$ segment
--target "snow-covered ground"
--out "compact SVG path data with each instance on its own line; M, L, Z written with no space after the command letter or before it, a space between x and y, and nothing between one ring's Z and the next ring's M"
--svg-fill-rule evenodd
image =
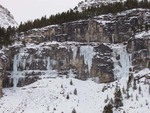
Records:
M104 102L106 99L108 94L109 99L113 98L116 85L117 83L120 87L122 91L123 86L126 90L127 80L129 78L123 78L118 81L112 82L114 83L104 84L100 84L96 83L91 80L83 81L72 78L68 78L64 77L59 77L55 79L44 77L32 84L24 87L18 88L17 88L15 92L13 88L9 88L3 89L4 95L0 100L0 113L71 113L73 109L75 109L77 113L102 113L104 107L108 102ZM119 109L119 110L114 109L114 113L123 113L124 110L125 112L126 113L149 113L150 109L150 103L149 85L144 83L145 79L141 79L139 84L138 82L137 85L137 90L133 90L132 86L129 90L130 99L126 99L126 94L122 93L124 106L120 108ZM146 69L142 71L134 75L142 75L142 73L150 73L150 69ZM138 91L139 85L141 88L141 94L139 94L139 89ZM73 94L75 89L77 89L77 95ZM102 93L102 90L105 85L106 89ZM70 84L71 79L73 83L73 85L70 85ZM69 99L66 99L67 95L69 95Z
M135 38L139 38L143 39L141 38L146 39L150 39L150 30L146 31L143 31L139 33L138 32L135 36Z

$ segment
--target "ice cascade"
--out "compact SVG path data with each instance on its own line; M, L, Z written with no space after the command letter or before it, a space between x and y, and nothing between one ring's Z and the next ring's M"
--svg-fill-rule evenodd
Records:
M47 65L46 70L47 68L47 74L50 74L52 69L51 64L50 57L47 57Z
M71 46L71 47L73 54L73 60L77 59L76 58L78 48L74 45Z
M18 68L18 60L17 55L14 56L13 67L13 87L15 92L16 90L16 89L18 82L18 74L17 70L18 72L17 66Z
M92 66L92 60L95 54L94 49L94 47L87 45L85 46L81 46L80 49L80 56L84 56L84 62L87 66L88 64L88 68L89 74Z
M115 44L117 45L114 44L112 48L113 50L113 54L114 68L114 75L118 78L120 78L125 77L129 75L129 70L131 67L131 55L127 53L126 46L127 45L119 45Z

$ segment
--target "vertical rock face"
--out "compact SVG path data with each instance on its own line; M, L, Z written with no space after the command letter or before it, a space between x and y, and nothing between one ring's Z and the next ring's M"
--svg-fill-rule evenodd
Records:
M133 69L136 71L143 69L146 67L148 67L150 60L150 37L149 32L142 32L135 36L135 38L130 39L128 43L127 49L129 53L132 53L132 59Z
M2 90L4 83L4 79L5 81L7 77L6 70L6 69L8 65L8 58L3 54L5 53L0 53L0 98L3 94Z
M100 83L110 82L125 76L129 76L129 70L133 69L137 71L146 67L149 65L150 49L150 45L149 38L141 38L137 38L136 33L141 31L145 29L144 24L149 21L150 10L138 9L135 9L127 11L115 15L111 14L101 15L88 20L81 20L72 22L64 23L60 25L54 25L48 26L38 29L33 29L19 35L18 40L14 45L10 46L8 50L5 50L9 57L9 65L7 69L12 75L4 81L8 81L10 80L9 84L5 84L5 87L14 85L14 87L26 85L34 82L38 79L45 77L53 77L67 75L67 76L75 74L77 78L84 80L91 78L98 78ZM149 37L149 35L144 35L145 37ZM138 37L142 37L141 33ZM141 18L144 16L146 18Z
M82 20L65 23L58 25L54 25L48 26L38 29L33 29L26 32L22 35L21 36L25 42L33 42L40 43L46 41L55 41L62 42L67 41L86 42L90 42L109 43L116 43L114 44L121 43L127 41L132 37L138 32L143 30L146 29L146 23L149 23L150 10L142 9L132 9L134 10L129 10L119 13L115 14L117 15L112 14L108 14L102 15L86 20Z
M18 86L23 86L34 82L38 79L45 76L48 77L54 77L66 75L70 75L70 71L72 71L72 73L76 74L76 78L80 79L85 80L92 77L93 78L98 77L101 83L105 82L109 82L114 80L113 68L113 61L111 60L112 56L112 50L109 46L102 44L97 43L93 43L90 45L86 43L68 42L61 43L57 42L49 42L47 43L41 43L40 45L30 44L25 45L27 46L20 45L20 47L13 47L15 46L10 47L10 50L13 49L15 53L11 52L13 56L13 57L10 62L12 62L11 67L9 71L12 73L12 77L9 79L13 78L8 85L9 86L13 85L15 87L14 88ZM9 51L8 52L10 55Z
M99 81L102 82L109 82L114 81L114 77L113 68L114 68L113 66L113 62L111 58L112 58L112 50L109 46L102 44L96 47L95 48L96 55L94 56L92 68L91 72L93 76L98 77L99 77Z
M46 41L56 41L61 42L68 41L85 42L110 42L110 40L107 35L103 31L103 26L94 20L92 19L88 19L90 20L83 20L77 21L66 23L59 25L53 25L49 26L39 29L34 29L30 30L25 33L24 34L24 38L25 42L36 42L40 43Z
M0 98L3 94L2 93L2 84L3 78L2 80L3 74L2 70L3 68L2 61L0 61Z

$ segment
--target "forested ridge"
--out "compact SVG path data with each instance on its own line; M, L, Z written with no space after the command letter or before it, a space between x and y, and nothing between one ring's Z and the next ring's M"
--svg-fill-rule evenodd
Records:
M18 28L10 27L6 29L2 28L0 28L0 44L3 45L7 45L11 44L12 41L9 39L13 39L9 37L11 37L17 32L24 32L30 29L36 28L40 28L49 25L58 24L62 24L62 23L74 21L84 19L93 18L91 17L103 14L111 13L115 14L122 11L131 9L136 8L145 8L149 9L150 7L150 2L147 0L143 0L139 2L138 0L128 0L124 2L118 2L111 4L113 3L105 4L106 5L102 4L101 6L97 7L90 7L86 9L81 12L78 11L76 7L65 12L59 13L55 14L57 15L52 15L49 17L44 16L39 19L36 19L32 21L29 20L29 21L23 23L21 22Z
M92 17L95 16L103 14L111 13L115 13L135 8L150 8L150 2L147 1L149 0L143 0L139 2L137 1L139 0L128 0L125 2L118 2L111 4L113 3L107 4L102 4L101 6L97 7L90 7L86 9L81 12L78 11L76 6L73 11L73 9L68 10L67 12L59 13L55 15L51 15L48 19L46 16L44 16L40 19L36 19L32 21L28 21L24 23L20 23L20 25L18 29L16 30L19 32L23 32L33 28L38 28L43 27L49 25L57 24L61 24L67 22L83 19L87 19Z

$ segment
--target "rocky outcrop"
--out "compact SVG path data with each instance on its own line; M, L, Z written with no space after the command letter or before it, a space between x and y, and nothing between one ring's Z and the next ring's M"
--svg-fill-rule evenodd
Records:
M132 59L133 69L136 71L138 71L145 68L146 66L148 69L148 66L150 62L150 37L149 32L143 32L141 33L140 33L133 38L129 40L128 44L127 49L129 53L132 53Z
M111 14L102 15L86 20L81 20L72 22L64 23L60 25L54 25L48 26L38 29L33 29L19 35L20 39L24 39L22 41L26 42L30 42L39 43L46 41L55 41L62 42L67 41L86 42L90 42L109 43L121 43L125 41L127 41L132 37L138 32L143 30L148 29L147 26L150 20L149 21L150 14L150 10L144 9L134 9L115 14L117 15Z
M4 96L3 95L2 89L3 87L4 82L8 76L6 72L7 72L8 60L8 59L3 52L1 53L0 51L0 97Z
M104 36L103 33L103 26L101 25L97 22L93 20L80 20L82 21L78 21L66 23L60 25L56 25L48 26L44 28L38 29L33 29L26 32L23 37L24 37L25 42L35 42L40 43L46 41L56 41L61 42L68 41L85 42L110 42L109 39L106 38L108 37L102 38Z
M96 55L95 56L93 60L93 66L92 64L91 74L95 76L95 77L99 77L99 81L101 82L105 82L105 83L114 81L114 76L113 69L114 67L113 62L111 58L112 56L112 51L113 53L112 49L107 46L107 45L102 44L96 47L95 48Z
M79 79L85 80L92 77L98 77L101 83L113 81L114 80L113 69L113 61L111 60L112 56L112 49L109 48L109 46L103 44L95 43L91 43L90 45L86 43L68 42L61 43L57 42L50 42L46 43L42 43L39 45L34 45L28 44L25 46L21 44L20 46L12 46L8 49L14 51L6 51L7 54L12 55L10 59L10 66L7 71L9 71L12 73L12 77L5 79L5 83L4 87L6 87L14 85L14 81L10 78L17 78L17 82L18 80L17 86L23 86L34 82L42 77L46 75L48 77L54 77L67 75L70 76L70 71L77 76L75 77Z
M99 7L103 4L105 4L105 5L109 3L111 3L122 2L119 0L87 0L79 2L77 7L74 8L79 11L84 11L84 10L89 8L92 7Z

